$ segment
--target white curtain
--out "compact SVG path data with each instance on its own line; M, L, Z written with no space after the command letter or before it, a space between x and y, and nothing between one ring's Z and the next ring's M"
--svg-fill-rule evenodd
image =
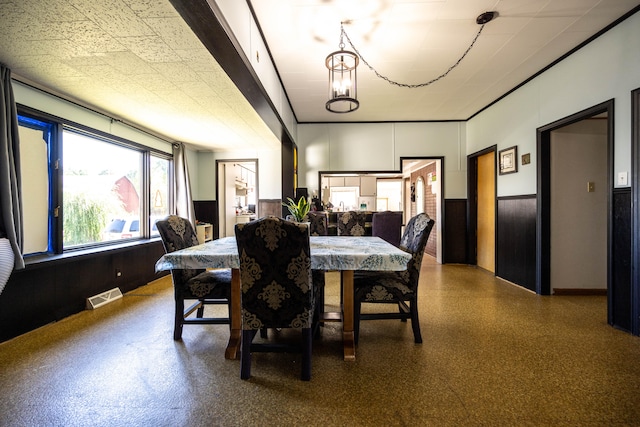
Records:
M188 167L184 144L180 143L173 143L174 174L174 184L175 194L176 214L189 220L195 231L196 227L196 219L191 191Z
M11 70L4 65L0 64L0 182L0 240L9 239L2 242L4 251L0 259L2 263L11 264L6 266L0 266L4 271L9 269L9 274L12 269L24 269L24 263L22 255L23 242L21 193L20 176L20 163L17 112L11 82ZM4 287L9 276L3 272L0 276L0 293ZM14 256L9 256L5 251L9 245Z

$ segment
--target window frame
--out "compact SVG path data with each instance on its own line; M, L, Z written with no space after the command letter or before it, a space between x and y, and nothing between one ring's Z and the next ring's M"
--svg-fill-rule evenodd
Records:
M171 183L174 175L174 168L173 155L157 149L66 119L17 103L17 115L52 125L51 140L47 141L49 156L48 161L49 187L49 204L48 215L49 221L48 252L23 254L26 261L44 256L61 255L89 250L108 250L121 245L152 240L158 240L160 236L151 236L150 181L150 162L151 156L168 160L168 212L175 213L174 192L174 187ZM141 183L142 187L140 201L140 209L143 210L140 236L122 241L116 240L104 242L95 242L64 249L63 244L63 173L64 159L62 158L63 134L65 130L77 133L128 149L138 151L142 154ZM58 216L54 215L57 208Z

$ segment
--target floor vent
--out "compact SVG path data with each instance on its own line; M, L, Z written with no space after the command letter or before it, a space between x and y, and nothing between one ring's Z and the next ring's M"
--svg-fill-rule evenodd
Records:
M94 296L87 298L87 302L86 309L94 309L104 305L117 299L122 298L122 294L119 288L114 288L110 290Z

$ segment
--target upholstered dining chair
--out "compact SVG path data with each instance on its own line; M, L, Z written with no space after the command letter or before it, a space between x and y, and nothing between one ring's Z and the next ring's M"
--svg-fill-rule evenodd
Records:
M214 304L226 304L230 314L231 274L231 269L206 270L202 269L175 269L171 271L174 288L175 309L174 332L174 340L180 340L182 336L183 324L230 324L230 316L222 317L204 317L204 311L205 305ZM171 214L167 219L157 221L156 225L167 253L198 245L197 236L191 224L187 219ZM196 301L185 310L185 300L194 300ZM195 311L195 318L190 316Z
M402 212L386 211L378 212L372 214L372 236L378 236L397 247L399 246L402 232Z
M359 338L360 320L388 319L400 319L404 321L410 318L414 337L415 343L423 343L419 323L417 302L419 277L425 247L434 222L427 214L421 213L410 219L401 238L399 248L411 254L412 258L408 263L406 271L356 271L354 275L354 337L356 344ZM389 304L394 304L395 312L370 313L361 313L362 303Z
M318 323L319 312L316 308L319 293L324 283L323 275L317 275L317 280L322 282L314 282L311 269L309 224L293 222L273 216L269 216L244 224L236 224L235 231L240 264L242 307L241 378L248 379L251 375L252 352L297 351L302 353L301 380L311 380L311 364L313 329ZM303 332L300 345L270 343L266 334L262 336L263 342L253 342L257 331L264 331L268 328L299 328Z
M337 234L340 236L361 236L365 235L365 230L366 216L365 212L355 211L348 211L346 212L338 213L337 220Z
M328 234L328 218L325 212L311 211L305 216L305 221L309 221L310 231L310 235L315 236L324 236Z

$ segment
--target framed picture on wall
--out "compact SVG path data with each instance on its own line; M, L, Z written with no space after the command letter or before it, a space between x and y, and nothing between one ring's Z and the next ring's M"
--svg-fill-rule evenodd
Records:
M505 149L499 151L499 175L507 174L517 172L517 145L509 148Z

